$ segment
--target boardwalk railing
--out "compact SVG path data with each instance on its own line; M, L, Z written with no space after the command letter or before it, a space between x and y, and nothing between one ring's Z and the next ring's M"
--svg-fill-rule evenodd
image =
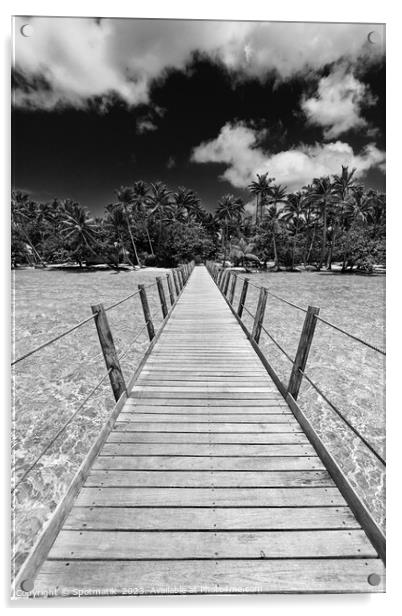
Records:
M134 347L145 330L147 330L150 344L144 355L146 355L153 341L163 326L186 284L194 266L193 261L171 270L171 274L166 274L166 283L171 307L169 311L162 277L156 277L155 282L145 286L139 283L138 290L106 307L102 304L91 305L92 315L18 357L11 362L11 366L15 366L83 326L93 319L97 332L102 352L107 370L78 407L69 418L52 437L40 453L18 479L19 468L14 469L15 484L12 488L12 493L25 481L54 443L65 431L108 377L109 378L114 397L116 402L129 391L131 382L127 385L120 362ZM127 348L119 355L117 351L106 313L136 296L140 297L145 322ZM158 330L156 332L155 323L157 315L151 313L146 290L157 286L162 312L162 321Z
M286 400L307 434L316 434L301 410L297 402L303 378L308 382L350 431L358 438L381 465L385 468L386 460L349 420L344 415L334 402L330 400L320 387L306 372L306 366L316 327L318 321L379 354L385 356L385 351L333 324L327 320L319 316L320 309L311 305L306 309L273 293L267 287L255 285L249 278L240 276L237 272L230 269L225 269L212 262L207 262L207 269L223 295L251 342L269 374ZM291 357L264 325L264 318L267 300L269 295L297 310L304 313L305 317L295 357ZM290 376L287 385L282 381L259 346L262 332L270 339L291 364ZM246 305L247 295L250 284L260 291L256 311L252 312ZM243 284L238 305L234 306L236 284L241 280ZM248 329L242 320L245 312L253 319L252 332ZM376 545L385 541L379 530L375 526L374 531ZM335 461L331 459L328 466L333 466L335 474L341 475L339 468ZM353 499L356 495L351 492L348 496ZM365 511L361 517L366 517ZM380 552L385 551L380 546Z
M243 325L253 342L259 345L261 333L265 333L292 365L288 385L284 384L269 364L269 372L284 397L290 394L293 400L297 400L303 378L310 384L344 423L364 444L380 463L385 466L386 461L360 432L355 428L321 389L309 376L305 371L308 358L316 327L317 321L321 322L348 337L371 349L376 352L385 356L385 351L335 325L319 316L320 309L311 305L306 309L283 298L271 292L269 288L255 285L250 279L239 276L238 272L228 269L222 269L216 264L209 261L207 265L209 272L240 321L245 311L253 320L253 326L251 332ZM264 326L264 318L268 294L298 310L306 314L295 357L291 357L280 344ZM251 312L246 306L246 301L249 284L259 290L259 297L255 313ZM236 286L238 281L244 281L237 309L233 306Z

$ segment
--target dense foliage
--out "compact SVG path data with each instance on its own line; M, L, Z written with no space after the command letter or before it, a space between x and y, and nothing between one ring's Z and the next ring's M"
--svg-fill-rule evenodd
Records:
M264 268L272 260L275 271L281 268L294 269L298 266L331 269L333 262L341 262L343 272L355 268L371 273L374 265L385 263L385 194L371 189L367 190L355 180L355 171L342 166L341 174L330 177L317 178L298 192L288 193L286 187L275 184L268 174L258 175L248 188L254 199L254 214L247 213L243 199L230 194L225 195L219 200L216 212L212 214L203 208L198 197L193 191L180 187L174 192L161 182L147 184L141 180L116 190L116 202L106 206L104 216L95 219L79 204L70 200L37 203L27 194L16 190L12 195L12 265L28 264L39 266L49 263L77 262L80 266L102 263L118 268L120 264L170 266L193 259L197 261L219 257L224 262Z

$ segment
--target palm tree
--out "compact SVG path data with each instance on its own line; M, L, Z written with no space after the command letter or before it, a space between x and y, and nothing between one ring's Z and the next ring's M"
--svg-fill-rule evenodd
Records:
M148 193L145 198L146 203L149 208L149 216L157 218L159 223L158 245L158 249L160 248L162 237L163 227L162 223L163 223L164 216L168 215L172 213L172 193L164 183L158 181L158 182L150 184Z
M256 211L255 224L257 225L262 216L266 198L268 196L270 189L270 185L276 178L268 178L268 172L265 173L261 175L257 173L257 181L253 181L248 187L250 192L256 195Z
M22 236L30 248L35 260L42 265L45 265L43 259L34 245L31 236L31 229L37 226L38 210L38 205L35 201L31 200L29 194L18 191L12 191L11 198L11 220L12 228L18 235Z
M265 215L264 220L267 224L268 228L272 234L272 240L274 255L274 267L275 271L280 271L279 261L277 247L277 235L279 231L280 227L280 223L281 215L278 211L276 205L271 205Z
M295 254L296 242L302 220L302 217L305 210L305 195L299 191L298 192L289 194L282 213L282 220L288 224L294 226L292 249L292 262L291 269L295 270Z
M86 209L76 202L70 200L66 200L62 203L63 211L63 218L61 222L61 234L63 238L70 246L73 251L76 255L81 266L82 253L88 251L97 256L97 253L94 248L98 243L98 229L96 224L93 219L89 217Z
M119 265L119 257L120 251L124 246L124 241L123 236L125 231L127 231L127 226L126 219L123 208L120 204L109 204L106 208L106 215L104 219L104 225L108 234L117 246L116 263L117 268Z
M134 203L134 207L144 221L145 230L150 250L153 257L154 255L154 251L149 232L149 215L148 211L146 198L149 190L148 185L143 180L139 180L133 183Z
M200 208L200 200L194 191L185 188L181 186L177 190L173 195L173 200L175 204L180 211L185 212L185 216L187 220L199 220Z
M135 242L131 227L129 214L128 209L130 206L131 208L135 201L135 195L133 189L130 187L121 187L115 191L118 200L118 204L121 205L124 213L133 251L138 265L141 266L140 260L139 259Z
M325 259L327 238L327 221L328 209L330 205L336 202L336 197L332 183L329 177L316 178L314 179L307 197L309 201L320 209L322 221L322 237L321 252L318 268L320 270Z
M236 198L231 194L226 194L218 201L218 208L215 214L216 220L221 223L222 248L223 250L223 264L226 260L227 250L227 246L229 239L229 225L235 222L240 223L241 217L244 212L244 204L241 198Z
M255 244L243 237L238 239L237 243L233 244L232 243L230 257L232 255L241 260L241 265L244 266L244 261L247 255L253 252L255 248Z
M331 240L327 264L327 269L331 271L333 249L334 249L335 242L339 229L343 229L348 224L345 218L350 207L354 200L353 189L355 186L355 180L354 176L356 172L356 168L353 168L350 172L348 166L342 166L342 170L340 175L333 175L333 189L334 193L340 200L335 201L332 207L333 211L330 211L332 218Z
M344 227L346 230L346 234L342 267L342 271L346 270L347 263L350 250L350 232L354 224L358 224L362 226L365 226L370 217L372 209L370 199L365 191L363 186L359 185L352 187L351 192L352 194L346 203L346 207L344 215Z

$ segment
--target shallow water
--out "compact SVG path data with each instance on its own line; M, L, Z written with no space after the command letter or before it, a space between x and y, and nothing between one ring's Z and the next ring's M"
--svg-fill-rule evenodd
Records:
M385 357L318 321L305 372L351 423L381 455L385 458ZM319 307L321 317L381 349L385 349L385 277L308 272L298 273L279 272L247 275L254 285L268 287L271 292L305 309L310 305ZM361 497L381 526L385 526L385 473L382 465L325 402L305 379L300 390L298 401ZM265 315L264 326L290 356L294 359L305 314L269 295ZM284 384L288 384L291 368L290 362L263 331L260 344L274 369ZM247 296L246 306L254 315L260 291L250 284ZM243 281L238 280L233 304L237 307ZM245 312L243 321L251 329L253 319Z
M12 444L12 466L17 480L21 477L105 373L105 366L94 324L92 320L74 332L17 364L13 371L13 388L14 398ZM15 270L13 274L14 298L14 357L18 357L90 315L90 305L100 303L107 306L137 290L137 284L154 284L156 275L163 277L167 270L114 273L110 271ZM44 524L62 497L79 465L101 429L114 401L107 378L61 436L57 439L27 478L14 492L13 544L15 571L21 565ZM124 353L145 323L139 298L135 296L107 313L118 354ZM133 347L120 362L127 382L148 344L146 329ZM156 329L163 319L156 286L146 290ZM167 288L164 282L168 302Z
M106 371L94 325L91 321L78 330L18 364L14 369L13 464L18 479L82 402ZM163 270L119 273L108 271L88 272L21 270L13 272L15 296L14 306L15 332L14 356L17 357L91 314L90 305L102 302L107 306L136 290L138 283L153 284L156 275L164 276ZM19 568L46 521L59 502L79 465L99 432L114 401L107 378L103 384L14 494L14 570ZM317 327L306 371L375 447L383 452L385 441L384 386L384 362L382 356L320 323ZM370 342L384 349L385 277L346 276L311 273L251 274L251 281L258 285L268 285L273 292L304 307L310 304L319 306L323 317ZM384 474L381 467L326 405L308 384L303 384L299 400L319 432L379 522L384 524ZM304 314L269 296L264 325L292 357L295 353ZM136 296L107 313L119 355L126 349L144 324L139 298ZM263 333L260 343L280 377L287 383L290 364ZM148 345L147 335L145 331L121 363L127 381ZM162 318L156 286L147 291L151 310L158 325ZM258 290L250 285L246 306L255 312ZM237 306L241 285L238 281L235 298ZM246 314L243 321L250 326L251 318Z

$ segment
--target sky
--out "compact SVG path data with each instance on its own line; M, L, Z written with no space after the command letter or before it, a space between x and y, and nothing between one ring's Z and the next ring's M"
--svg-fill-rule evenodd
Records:
M105 206L115 200L114 189L138 180L166 182L172 189L182 185L197 191L205 208L214 210L221 195L231 193L250 201L247 185L260 173L265 173L294 192L317 177L341 172L341 165L357 168L356 177L367 186L385 190L385 28L378 24L336 24L314 23L19 17L15 19L13 59L12 157L13 187L30 193L35 200L48 201L55 197L76 199L96 216L102 214Z

